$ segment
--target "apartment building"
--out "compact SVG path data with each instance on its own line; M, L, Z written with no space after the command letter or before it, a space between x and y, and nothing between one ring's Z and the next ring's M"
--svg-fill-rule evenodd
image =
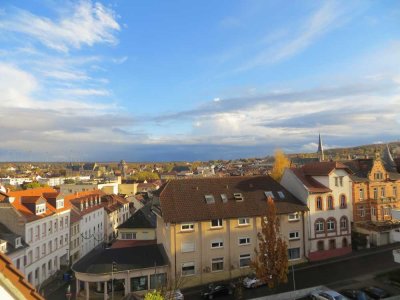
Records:
M26 250L23 263L25 274L29 282L36 286L38 286L60 269L60 265L66 265L68 262L68 255L67 250L69 246L70 212L70 207L64 203L64 199L56 190L49 188L40 188L25 191L9 192L7 196L0 204L0 218L3 224L7 226L11 231L23 238L29 246Z
M105 195L101 196L101 201L103 206L105 210L104 219L104 228L105 242L109 243L117 237L118 233L118 226L125 222L129 218L130 214L129 205L129 201L126 199L120 196L112 194L113 195Z
M338 162L318 162L307 164L300 168L286 169L281 180L281 184L288 190L299 198L310 209L307 213L307 227L305 234L307 239L306 246L306 256L312 261L319 260L351 253L351 248L352 193L351 170L345 165Z
M396 165L387 146L386 146L382 153L376 151L375 158L359 159L344 162L351 169L353 173L351 177L353 182L353 210L354 230L367 236L369 244L377 246L394 242L393 235L395 230L400 229L400 221L392 219L392 210L400 208L400 198L399 194L400 188L400 175L397 171Z
M197 178L181 180L172 180L166 183L155 195L156 199L153 208L157 215L157 242L163 244L169 259L171 278L180 281L184 287L193 286L246 274L250 272L249 266L251 260L255 258L254 248L258 246L257 233L261 231L261 219L265 214L267 205L266 201L267 197L272 197L276 205L280 221L280 230L282 237L288 242L288 251L290 263L304 262L304 229L305 225L304 214L308 209L304 204L278 183L268 176L249 177Z
M105 194L99 190L95 190L66 195L64 200L69 203L72 209L71 218L75 222L71 224L71 230L70 234L71 238L70 245L70 255L72 262L74 262L87 254L96 247L103 244L104 240L104 216L105 214L104 207L101 201L101 196Z

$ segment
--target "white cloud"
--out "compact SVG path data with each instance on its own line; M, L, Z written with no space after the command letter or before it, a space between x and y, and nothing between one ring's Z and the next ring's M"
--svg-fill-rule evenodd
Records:
M115 44L117 40L114 33L120 30L120 26L116 20L115 12L99 3L93 3L90 1L80 1L72 7L72 11L60 16L59 20L55 21L49 19L45 17L35 15L25 10L18 10L16 14L7 16L0 21L0 30L18 32L29 36L39 41L46 46L52 49L63 52L68 52L71 48L78 49L83 45L93 46L96 43L102 43Z

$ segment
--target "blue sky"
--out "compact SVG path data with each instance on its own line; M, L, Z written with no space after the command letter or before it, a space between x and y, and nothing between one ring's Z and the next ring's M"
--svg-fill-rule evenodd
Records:
M318 132L323 135L326 148L399 140L400 113L400 3L396 1L103 1L45 1L0 1L0 160L41 160L150 161L228 159L271 154L278 147L289 153L315 151Z

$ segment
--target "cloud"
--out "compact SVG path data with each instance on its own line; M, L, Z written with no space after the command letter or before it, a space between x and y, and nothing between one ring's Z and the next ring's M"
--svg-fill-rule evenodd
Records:
M83 45L92 46L97 43L116 44L117 40L115 36L115 32L120 30L120 26L117 22L115 12L99 3L93 3L90 1L81 1L73 5L72 9L67 13L63 13L56 22L48 18L36 15L24 10L17 9L15 13L7 14L3 14L4 18L0 22L0 31L10 31L20 33L31 37L35 40L39 41L47 47L62 52L68 52L71 48L78 49Z
M268 35L264 40L269 45L256 53L254 58L248 60L235 70L237 72L245 71L257 67L276 63L290 58L303 51L328 32L342 25L351 19L350 13L352 12L352 8L341 5L334 1L326 1L301 25L299 30L295 29L295 33L288 37L288 31L281 29Z

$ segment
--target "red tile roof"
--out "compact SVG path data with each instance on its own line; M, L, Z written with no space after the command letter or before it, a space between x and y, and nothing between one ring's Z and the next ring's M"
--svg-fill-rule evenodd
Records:
M340 162L317 162L313 163L306 164L302 168L305 175L318 176L326 176L330 174L334 169L342 169L346 170L350 175L351 171L348 166L347 166Z
M263 215L267 208L265 191L272 191L278 214L284 214L308 210L307 206L305 205L277 182L268 176L245 176L241 177L227 177L215 178L217 177L183 179L170 181L163 186L159 192L160 204L160 208L164 221L174 223L200 221L221 218L225 219L232 218L259 216ZM216 203L207 204L205 200L205 195L213 195ZM244 199L243 201L237 201L233 198L235 193L241 193ZM227 197L227 201L223 202L221 196L224 193ZM278 191L283 192L284 198L282 199L278 196Z
M39 300L44 300L44 299L26 279L24 275L14 266L10 259L0 252L0 269L5 278L9 280L13 284L14 288L18 290L26 299Z

